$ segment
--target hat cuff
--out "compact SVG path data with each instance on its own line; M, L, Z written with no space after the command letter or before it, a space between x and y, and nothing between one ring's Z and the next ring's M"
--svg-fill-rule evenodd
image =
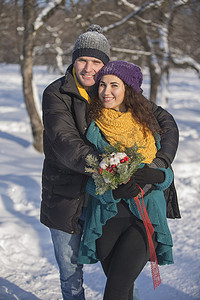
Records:
M80 57L84 56L88 57L92 57L96 58L100 60L105 64L107 64L109 61L109 57L103 52L97 49L87 48L80 48L75 50L72 55L72 64L74 64L75 60Z

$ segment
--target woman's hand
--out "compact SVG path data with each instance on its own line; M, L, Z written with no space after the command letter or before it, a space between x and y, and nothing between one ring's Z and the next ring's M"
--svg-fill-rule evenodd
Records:
M152 168L151 168L146 165L144 167L139 169L135 172L133 176L137 184L145 186L143 185L147 184L157 184L162 183L165 179L165 173L158 169Z
M113 196L115 200L118 199L123 198L127 199L128 198L132 198L137 196L140 191L140 189L134 177L135 176L132 176L129 181L125 184L120 185L119 187L112 191L113 192Z

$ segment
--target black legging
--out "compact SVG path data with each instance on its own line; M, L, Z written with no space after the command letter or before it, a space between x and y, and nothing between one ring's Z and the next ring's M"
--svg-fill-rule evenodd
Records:
M132 299L133 288L134 282L146 264L150 257L146 232L144 225L142 221L133 216L129 218L111 218L103 227L103 232L101 237L96 241L97 253L102 265L104 272L107 277L107 280L103 300L131 300ZM154 246L156 247L156 243L153 235Z

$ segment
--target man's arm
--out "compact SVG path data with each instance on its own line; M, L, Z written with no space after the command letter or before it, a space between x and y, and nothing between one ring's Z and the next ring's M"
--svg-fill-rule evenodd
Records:
M44 92L43 97L43 101L42 105L43 109L44 137L44 149L46 143L47 147L46 151L53 151L54 155L55 155L57 160L63 169L66 168L79 173L85 174L85 157L89 154L95 154L93 147L86 142L80 134L77 128L72 114L71 107L71 100L69 103L65 103L61 97L58 91L58 86L49 86Z
M161 107L156 105L155 103L151 102L153 111L153 113L162 131L160 145L161 143L161 148L157 153L156 157L162 159L164 159L168 166L169 165L173 162L173 161L177 151L179 140L179 133L177 125L172 115Z

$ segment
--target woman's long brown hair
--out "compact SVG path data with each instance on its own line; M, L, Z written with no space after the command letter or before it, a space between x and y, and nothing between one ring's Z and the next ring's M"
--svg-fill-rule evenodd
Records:
M132 87L128 86L125 83L125 91L124 102L127 110L131 111L132 114L134 119L139 123L143 125L143 132L145 137L146 135L146 128L147 128L151 131L154 136L156 136L161 133L161 130L154 115L153 115L151 102L145 98L142 94L137 94ZM104 108L103 105L98 97L95 99L93 99L90 105L89 117L90 121L98 119L100 117L102 109Z

